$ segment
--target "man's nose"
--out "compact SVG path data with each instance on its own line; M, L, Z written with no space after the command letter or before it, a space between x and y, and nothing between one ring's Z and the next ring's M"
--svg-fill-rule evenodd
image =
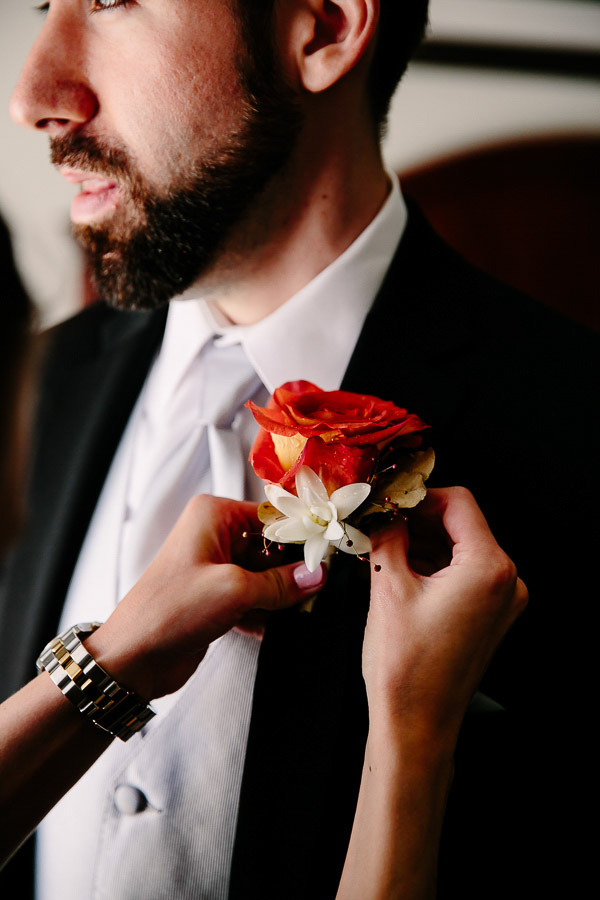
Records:
M77 28L65 19L53 18L51 12L30 52L10 101L10 114L15 122L24 127L40 130L53 137L81 127L93 118L98 110L98 98L82 74L83 47L77 42Z

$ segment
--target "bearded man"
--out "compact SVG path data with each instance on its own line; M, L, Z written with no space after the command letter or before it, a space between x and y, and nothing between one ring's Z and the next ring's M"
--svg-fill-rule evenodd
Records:
M53 163L68 181L82 186L71 207L75 233L86 249L101 302L47 335L31 482L29 526L4 568L2 630L16 643L9 667L3 658L3 690L12 691L28 678L37 652L61 628L86 619L105 618L151 560L191 494L200 492L260 500L263 488L244 465L256 429L245 401L263 404L274 387L297 378L390 399L431 423L438 457L437 484L462 483L473 489L500 540L545 608L578 592L570 561L581 553L590 511L585 491L573 479L569 447L585 445L588 398L574 386L590 382L591 337L475 271L439 241L381 162L380 141L391 96L426 25L427 0L52 0L11 102L14 119L49 136ZM311 616L294 611L273 616L262 633L231 633L220 640L185 689L157 704L159 714L133 742L111 748L41 825L36 846L35 900L59 897L170 900L333 897L343 864L358 790L367 723L359 656L369 593L350 558L339 565ZM505 895L507 872L515 870L517 809L500 810L510 780L497 731L498 707L479 698L467 720L442 851L441 879L464 897ZM540 684L554 699L571 688L550 657L558 636L552 613L537 610L518 627L488 678L488 690L526 719L537 709ZM554 494L568 487L572 534L561 529L561 558L552 551L561 523Z

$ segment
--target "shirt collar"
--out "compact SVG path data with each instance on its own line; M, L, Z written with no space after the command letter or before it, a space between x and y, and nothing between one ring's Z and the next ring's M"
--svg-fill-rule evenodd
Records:
M382 208L369 225L347 249L308 284L269 316L256 324L240 329L242 344L261 379L270 392L285 382L302 379L310 381L327 391L339 388L366 317L382 283L404 229L407 216L397 177L391 174L392 188Z
M177 388L190 368L192 363L204 346L213 336L215 330L212 317L203 301L172 300L170 304L163 340L158 355L150 372L144 392L143 409L150 416L159 416L167 407Z
M390 172L391 191L377 215L348 248L308 284L271 314L255 324L247 326L230 325L217 317L204 299L171 300L163 343L155 369L159 368L152 392L152 403L166 403L195 356L212 337L225 344L240 342L261 380L270 393L284 382L303 379L311 381L323 389L332 390L339 388L367 314L379 290L406 225L407 213L397 176Z

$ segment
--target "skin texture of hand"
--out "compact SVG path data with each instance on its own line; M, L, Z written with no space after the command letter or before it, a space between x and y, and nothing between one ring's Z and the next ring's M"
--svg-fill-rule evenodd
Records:
M194 672L206 652L209 643L240 623L252 609L275 610L294 605L314 595L325 582L325 568L311 574L302 563L269 568L255 541L242 535L261 532L254 505L207 497L197 497L191 500L153 563L105 623L86 640L86 647L112 677L148 700L179 689ZM82 717L45 672L0 706L0 867L61 797L109 746L112 738Z
M434 900L436 893L437 856L447 793L452 779L453 756L460 725L468 705L499 642L527 603L527 591L510 559L500 550L471 494L463 488L431 490L426 501L412 513L408 526L403 520L372 535L374 549L370 560L382 570L372 570L371 602L363 649L363 670L369 702L369 729L359 799L350 843L337 900Z
M103 626L86 641L86 646L99 663L116 678L145 698L152 699L177 690L193 674L211 642L235 626L243 624L244 617L254 609L275 610L294 605L309 597L323 586L325 578L324 566L311 575L302 563L266 568L261 544L244 534L259 534L262 528L256 517L256 505L199 495L191 500L153 563Z
M373 718L382 705L389 705L389 713L424 729L427 738L455 738L468 705L502 637L527 604L527 591L512 562L499 547L471 493L463 488L431 490L423 504L415 510L408 526L402 521L373 535L372 563L382 566L372 577L371 603L363 650L363 671ZM418 548L419 559L413 562L412 547Z

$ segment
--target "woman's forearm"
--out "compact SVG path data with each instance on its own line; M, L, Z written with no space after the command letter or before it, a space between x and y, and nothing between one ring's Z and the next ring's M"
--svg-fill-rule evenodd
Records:
M435 896L438 849L446 799L452 776L452 752L443 747L424 746L410 735L402 735L397 727L390 723L379 726L372 723L367 743L358 803L348 852L336 900L432 900Z
M36 827L49 810L103 752L113 739L84 718L62 694L47 674L42 673L0 706L0 857L0 867Z

